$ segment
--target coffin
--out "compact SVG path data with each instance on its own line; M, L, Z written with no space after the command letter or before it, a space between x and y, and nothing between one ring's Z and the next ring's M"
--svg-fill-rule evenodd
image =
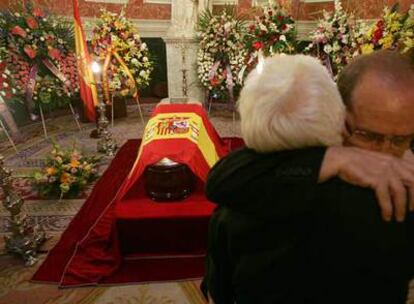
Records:
M167 158L164 158L160 161L147 167L144 173L144 182L146 194L154 201L163 202L169 202L182 200L189 196L193 190L195 185L196 179L195 175L192 172L186 165L175 162Z

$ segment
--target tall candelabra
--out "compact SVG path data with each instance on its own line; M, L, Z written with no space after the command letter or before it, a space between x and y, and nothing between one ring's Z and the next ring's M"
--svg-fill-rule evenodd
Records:
M37 254L40 247L46 240L46 235L44 231L40 229L38 225L33 226L29 224L27 215L22 213L22 207L25 201L13 190L12 181L13 179L11 170L5 168L3 156L0 155L0 186L3 191L4 197L3 204L6 210L10 212L11 222L10 226L11 230L11 235L5 236L5 248L7 252L17 255L22 257L25 262L26 266L32 266L38 261Z
M98 152L104 153L109 156L113 156L117 149L117 143L113 140L111 132L108 129L109 121L106 116L106 105L100 97L100 101L98 109L100 115L98 121L98 132L100 135L97 145Z

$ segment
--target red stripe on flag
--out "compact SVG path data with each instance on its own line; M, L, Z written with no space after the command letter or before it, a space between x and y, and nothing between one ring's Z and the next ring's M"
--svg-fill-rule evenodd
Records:
M74 18L75 41L76 45L76 51L78 62L79 81L80 91L80 96L85 106L86 110L86 115L89 121L96 121L95 105L97 105L97 95L96 88L94 82L93 75L90 68L91 62L91 58L89 54L83 29L80 17L79 10L78 0L73 0Z

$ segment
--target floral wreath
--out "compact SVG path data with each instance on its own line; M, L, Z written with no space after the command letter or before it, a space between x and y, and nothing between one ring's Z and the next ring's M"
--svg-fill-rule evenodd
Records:
M109 89L113 92L118 92L121 96L131 95L135 88L139 89L149 85L151 72L153 71L153 63L150 58L149 50L145 42L142 42L140 36L134 26L125 16L123 11L119 14L113 13L102 9L102 13L93 32L93 36L91 43L94 54L104 61L110 50L116 53L116 57L112 58L108 67Z
M379 20L369 28L363 37L362 41L361 52L363 54L369 54L376 50L385 49L395 49L400 48L405 53L414 47L414 5L412 5L409 11L405 14L399 13L399 6L397 2L392 8L384 7L383 14Z
M201 16L199 21L197 34L200 40L199 45L199 49L197 54L198 76L202 85L216 98L230 99L230 101L234 101L234 95L238 93L242 86L245 74L248 53L243 42L246 30L243 19L236 15L235 11L226 6L220 15L213 15L211 11L207 10Z
M353 58L356 46L354 39L354 28L352 22L354 20L353 15L349 15L344 11L340 0L335 0L335 10L333 14L325 11L323 19L319 21L317 28L310 35L312 41L305 50L305 52L309 52L314 54L320 58L330 71L333 76L336 76L343 68Z
M262 12L261 16L256 16L254 22L249 27L248 34L246 37L247 47L252 54L257 58L257 53L261 50L265 56L271 56L278 53L285 53L290 54L295 52L296 48L296 35L295 22L282 5L278 3L269 3L269 5L261 8Z
M25 94L27 102L31 103L32 99L36 102L47 103L57 100L62 101L61 97L71 97L78 89L78 80L76 58L73 53L73 33L71 24L59 18L49 15L39 7L35 7L32 2L27 2L21 7L19 12L4 11L0 13L0 43L7 50L7 54L3 54L2 58L6 63L17 90L16 94ZM48 97L40 92L45 90L49 92ZM43 82L46 77L49 81Z

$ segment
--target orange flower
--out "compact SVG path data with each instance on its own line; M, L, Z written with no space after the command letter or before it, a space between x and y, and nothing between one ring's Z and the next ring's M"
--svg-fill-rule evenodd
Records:
M71 179L71 175L70 174L65 172L66 173L63 173L60 179L61 183L65 184L69 184Z
M51 176L56 174L56 169L53 167L48 167L46 170L47 174Z
M72 159L70 163L70 165L72 168L76 168L79 167L80 164L78 160L74 159Z

